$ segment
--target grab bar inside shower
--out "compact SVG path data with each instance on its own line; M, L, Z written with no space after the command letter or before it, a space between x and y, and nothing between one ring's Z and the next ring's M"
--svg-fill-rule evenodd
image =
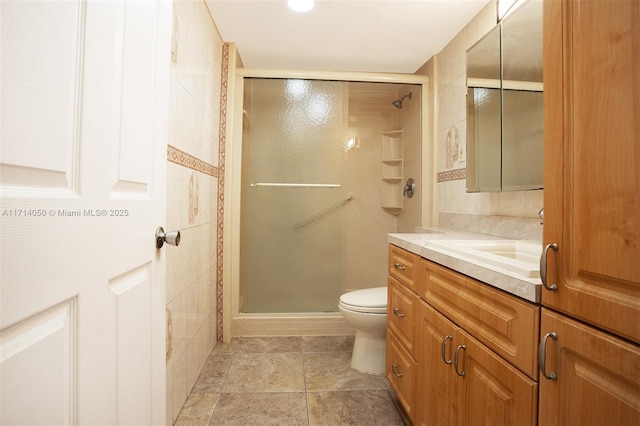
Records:
M321 184L289 183L251 183L250 186L253 187L280 187L303 188L339 188L342 186L339 184Z
M356 198L355 194L352 192L347 193L347 198L337 202L332 205L313 215L300 222L299 222L292 226L295 230L299 230L315 222L325 216L337 210Z

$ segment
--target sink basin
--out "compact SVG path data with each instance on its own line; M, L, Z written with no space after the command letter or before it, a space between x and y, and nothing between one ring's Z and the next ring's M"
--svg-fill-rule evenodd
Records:
M425 243L427 247L432 246L440 251L447 253L452 253L456 257L468 258L531 278L539 278L539 261L542 250L542 243L531 241L509 240L438 240Z

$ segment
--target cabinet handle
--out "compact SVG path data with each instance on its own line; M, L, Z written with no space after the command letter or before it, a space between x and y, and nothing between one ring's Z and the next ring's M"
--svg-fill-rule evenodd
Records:
M558 339L557 332L549 332L551 333L546 333L541 342L540 342L538 355L539 367L542 374L545 378L549 380L555 381L557 380L557 376L555 372L546 373L546 343L548 338L550 337L554 340Z
M393 374L397 377L403 377L403 374L397 371L397 365L393 364L391 367Z
M405 317L405 314L400 312L399 313L399 308L394 308L393 310L393 314L401 318Z
M554 251L558 251L558 247L557 243L550 243L552 244L547 244L544 248L540 258L540 277L543 285L547 290L554 291L558 290L557 284L553 284L549 286L547 283L547 257L549 249L551 249Z
M456 349L454 356L454 362L453 360L455 372L460 376L463 377L465 376L465 371L460 372L458 369L458 360L459 352L462 348L462 350L466 350L466 346L464 345L459 345Z
M442 359L445 364L449 364L453 363L451 359L447 360L445 357L446 349L446 341L448 340L452 340L454 336L448 335L446 335L443 339L441 343L441 353Z
M406 266L404 266L399 263L395 263L394 266L395 269L403 271L406 270Z

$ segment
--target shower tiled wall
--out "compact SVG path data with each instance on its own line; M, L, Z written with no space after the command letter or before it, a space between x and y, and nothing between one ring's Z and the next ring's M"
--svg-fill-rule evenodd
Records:
M520 218L527 228L531 228L532 224L537 224L539 231L532 236L541 240L542 227L536 223L537 214L543 203L543 190L485 193L466 193L466 160L465 156L466 124L466 50L486 34L497 22L495 1L491 1L480 13L469 22L466 26L436 57L434 62L437 94L435 107L437 111L436 127L437 179L437 211L440 217L439 221L462 226L466 221L471 223L484 216L509 217L509 222L513 224L514 218ZM501 220L487 221L496 225L496 229L485 229L486 232L498 235L506 234L505 230L500 229ZM462 215L469 216L467 221L463 220L448 221L452 215L458 218ZM522 236L529 239L532 235Z
M225 109L220 99L226 99L225 71L227 47L222 41L204 2L200 0L174 0L173 32L171 63L170 124L167 152L167 229L181 231L180 247L166 247L167 383L167 424L173 424L217 339L217 299L218 260L221 255L218 226L222 205L218 201L223 182L224 138L219 132L225 120Z

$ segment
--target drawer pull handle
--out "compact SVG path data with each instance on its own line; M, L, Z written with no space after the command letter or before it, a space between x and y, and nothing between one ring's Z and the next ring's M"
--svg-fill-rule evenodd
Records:
M540 275L541 281L543 285L547 290L554 291L558 290L557 284L553 284L549 286L547 283L547 257L549 249L551 249L554 251L558 251L558 247L557 243L550 243L552 244L547 244L544 248L540 258Z
M399 313L399 308L394 308L393 310L393 314L401 318L405 317L405 314L400 312Z
M465 372L464 370L460 372L458 368L459 360L459 352L462 348L462 350L466 350L466 346L464 345L459 345L456 349L454 356L454 362L453 360L455 372L460 376L463 377L465 376Z
M406 266L404 266L399 263L395 263L394 266L395 269L403 271L406 270Z
M557 332L549 332L551 333L546 333L541 342L539 346L538 361L539 359L539 367L542 374L545 378L549 380L555 381L557 380L557 376L555 372L546 373L546 343L548 338L550 337L554 340L558 339Z
M403 374L397 371L397 365L393 364L391 367L393 374L397 377L403 377Z
M443 362L448 365L452 363L452 359L447 360L446 357L446 344L447 340L453 340L453 336L449 335L448 335L443 338L443 339L441 343L441 354Z

